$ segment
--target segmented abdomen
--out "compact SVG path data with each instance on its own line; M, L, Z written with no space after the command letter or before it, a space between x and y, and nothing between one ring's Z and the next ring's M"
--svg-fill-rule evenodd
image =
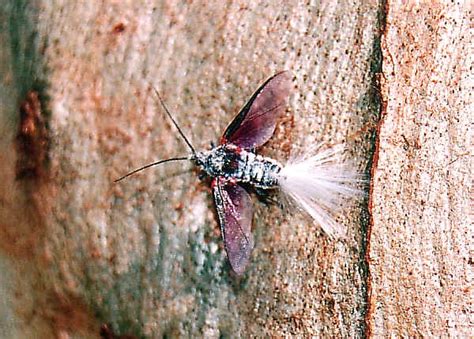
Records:
M239 181L252 184L253 185L260 188L275 188L278 184L277 174L281 171L281 165L273 159L254 154L254 153L243 150L239 152L238 165L235 172L231 174Z
M249 151L241 149L234 145L227 144L219 146L208 151L201 152L197 152L193 159L202 170L212 177L223 177L229 180L234 180L238 182L248 183L259 188L269 189L278 187L278 174L281 170L282 166L276 161L270 158L261 156Z

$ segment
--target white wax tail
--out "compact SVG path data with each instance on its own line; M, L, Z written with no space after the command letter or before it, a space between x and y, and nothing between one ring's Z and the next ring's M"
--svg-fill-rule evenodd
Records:
M342 157L344 148L341 144L330 148L321 144L301 156L290 160L280 171L278 180L282 191L297 207L310 215L321 227L325 233L334 238L345 236L345 230L335 219L337 213L341 206L348 203L350 199L357 198L364 194L362 190L358 188L364 181L363 176L355 170L348 163L344 164Z

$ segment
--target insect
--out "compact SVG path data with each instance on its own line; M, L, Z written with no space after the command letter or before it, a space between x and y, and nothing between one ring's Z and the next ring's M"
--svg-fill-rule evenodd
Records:
M337 147L323 150L321 145L315 148L315 153L296 158L284 165L273 159L256 154L255 150L267 142L273 136L278 118L286 111L286 104L292 85L291 77L287 70L273 75L261 85L228 126L222 135L219 145L209 150L197 151L182 131L155 89L156 94L166 113L191 151L190 155L157 161L137 169L119 178L116 182L147 168L171 161L191 160L203 172L212 178L212 190L226 252L233 271L239 275L243 273L248 263L253 245L251 230L253 207L250 195L244 186L251 186L258 189L267 190L280 189L298 208L307 212L330 236L339 233L340 227L333 217L331 211L337 207L340 196L352 196L358 191L350 186L355 177L351 173L336 166L341 149Z

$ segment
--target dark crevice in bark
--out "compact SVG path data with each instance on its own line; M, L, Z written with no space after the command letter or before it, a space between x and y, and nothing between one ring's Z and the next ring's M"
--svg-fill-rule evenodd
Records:
M369 151L369 161L367 165L366 172L370 181L369 195L364 203L367 206L361 216L361 226L362 238L360 257L360 270L365 283L366 303L362 305L365 321L361 329L360 337L371 337L369 321L371 306L371 287L370 264L369 252L370 250L370 237L373 221L371 209L372 203L372 180L378 157L378 141L379 129L385 107L381 91L381 83L383 58L381 44L383 34L385 34L386 24L386 19L388 11L388 4L387 0L380 0L377 21L377 32L374 38L373 46L372 59L370 65L370 70L372 77L368 95L369 99L369 114L373 114L376 118L377 126L372 132L370 138L371 149Z

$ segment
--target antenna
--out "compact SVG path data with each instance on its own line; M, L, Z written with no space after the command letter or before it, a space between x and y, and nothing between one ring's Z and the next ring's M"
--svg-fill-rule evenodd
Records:
M179 126L169 111L161 97L157 89L152 85L151 85L155 92L161 104L168 116L172 121L175 126L182 137L191 150L194 156L196 153L196 152L194 148L190 142L184 134Z
M189 160L189 157L174 157L176 158L171 158L162 160L152 163L146 165L141 167L134 170L115 180L114 179L114 183L116 183L138 172L148 168L154 166L164 163L168 162L175 161Z
M160 103L168 116L172 121L177 130L191 150L194 157L196 155L196 151L190 142L184 134L166 106L158 91L154 86L150 84L158 98ZM173 161L177 161L190 160L189 156L184 157L178 157L161 160L151 163L136 169L130 172L115 180L114 179L114 184L138 172L151 167L164 163Z

